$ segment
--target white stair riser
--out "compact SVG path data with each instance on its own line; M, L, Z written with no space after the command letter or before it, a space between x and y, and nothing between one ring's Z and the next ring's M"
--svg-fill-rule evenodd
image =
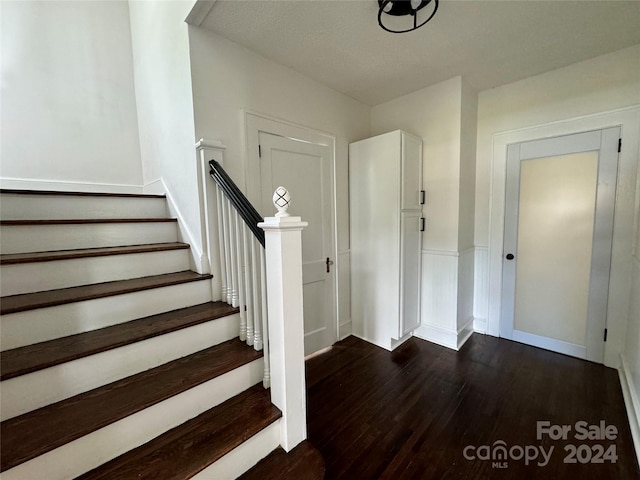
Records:
M248 439L240 445L211 465L189 479L192 480L234 480L247 471L274 450L280 446L280 442L281 420L278 420Z
M125 418L2 473L2 480L21 480L42 478L42 472L46 472L46 480L63 480L72 479L122 454L147 442L170 429L179 425L251 387L261 381L263 373L263 363L261 358L257 360Z
M2 281L0 288L1 295L5 296L49 290L157 275L189 270L190 262L188 249L174 250L122 255L117 255L6 265L0 266L0 277Z
M126 294L71 303L57 306L7 314L0 317L2 335L0 339L2 351L101 328L160 313L211 301L212 295L210 281L196 281L182 284L134 292Z
M114 349L4 381L1 384L3 399L0 409L2 421L90 390L194 353L238 336L240 315L236 314Z
M2 220L73 219L132 218L163 218L167 216L166 198L121 197L99 196L45 195L16 194L3 193L0 197L2 205Z
M134 223L101 223L79 224L33 225L8 225L2 226L2 241L1 248L3 254L37 252L74 249L172 242L177 241L177 224L173 222L136 222Z

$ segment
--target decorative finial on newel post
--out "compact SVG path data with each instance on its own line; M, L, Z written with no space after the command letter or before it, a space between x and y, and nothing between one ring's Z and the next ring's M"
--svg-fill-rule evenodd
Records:
M278 186L274 192L272 199L274 205L278 211L275 216L279 218L284 217L289 217L290 215L287 211L291 202L291 198L290 194L286 188L282 186Z

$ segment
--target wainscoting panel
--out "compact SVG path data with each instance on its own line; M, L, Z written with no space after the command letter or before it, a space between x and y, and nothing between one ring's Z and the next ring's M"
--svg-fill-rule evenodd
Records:
M457 252L422 250L422 268L421 325L414 333L417 337L454 349L458 349L457 332L458 280L458 268L459 258Z
M474 320L474 331L481 333L486 333L486 329L488 314L488 284L489 280L488 263L488 246L476 246L474 254L474 302L473 314Z
M474 247L461 251L458 258L458 289L457 312L457 328L460 329L473 317L474 287Z
M338 273L337 277L338 283L337 289L338 305L338 339L341 340L352 334L351 311L351 304L350 265L350 249L338 252Z

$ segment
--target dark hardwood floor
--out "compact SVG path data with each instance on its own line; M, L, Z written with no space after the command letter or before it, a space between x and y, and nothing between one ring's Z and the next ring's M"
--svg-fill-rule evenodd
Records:
M640 479L617 371L606 367L502 339L475 334L458 352L414 338L391 353L351 336L336 344L331 351L307 361L308 437L324 457L327 479L585 479ZM615 439L577 440L576 421L596 426L602 421L618 430ZM547 435L537 439L538 421L571 426L566 440L553 440ZM498 451L499 445L506 445L508 457L497 465L491 460L479 459ZM569 453L567 445L576 446L578 463L564 463ZM550 458L546 465L540 449ZM614 464L610 455L614 450L617 457ZM534 457L538 457L526 462L524 454Z

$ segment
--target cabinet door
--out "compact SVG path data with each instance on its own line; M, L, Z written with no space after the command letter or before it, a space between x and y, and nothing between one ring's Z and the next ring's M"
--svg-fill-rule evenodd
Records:
M400 291L401 300L400 305L400 322L398 336L400 338L414 330L420 323L421 246L421 214L417 212L401 213L401 252Z
M402 178L401 182L402 198L401 210L413 210L421 208L420 199L421 195L420 192L422 188L422 144L421 140L412 136L402 133L402 151L401 174Z

